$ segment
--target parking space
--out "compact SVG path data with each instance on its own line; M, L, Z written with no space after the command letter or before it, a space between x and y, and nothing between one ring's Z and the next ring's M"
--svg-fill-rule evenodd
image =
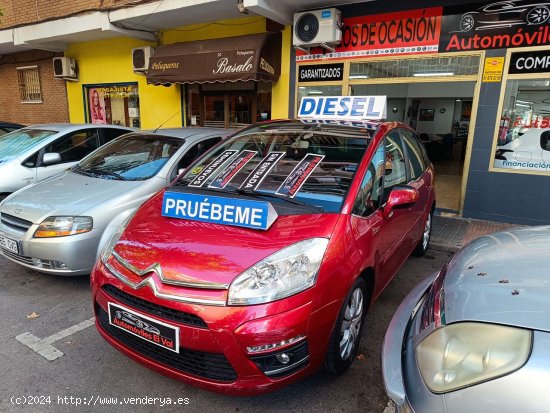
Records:
M204 391L160 375L139 365L116 351L102 339L91 324L92 311L88 276L65 278L48 276L27 270L0 256L0 328L0 369L3 373L0 383L0 411L56 412L61 411L112 411L115 403L117 411L149 411L160 408L164 411L237 411L241 412L272 411L373 412L382 412L387 404L380 371L380 350L385 330L395 309L409 290L426 275L440 268L450 257L449 253L430 250L424 258L411 258L371 309L357 359L348 372L341 376L333 376L325 372L320 372L300 382L268 395L243 398L225 396Z

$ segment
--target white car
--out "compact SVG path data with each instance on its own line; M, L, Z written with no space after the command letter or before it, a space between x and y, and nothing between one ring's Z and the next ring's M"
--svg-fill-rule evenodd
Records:
M523 169L541 171L550 171L550 129L529 129L524 134L520 134L517 138L506 144L498 147L495 154L494 167L508 169Z
M27 127L11 132L0 137L0 197L4 196L28 185L40 181L66 169L74 164L102 145L123 134L136 129L113 125L91 124L46 124Z

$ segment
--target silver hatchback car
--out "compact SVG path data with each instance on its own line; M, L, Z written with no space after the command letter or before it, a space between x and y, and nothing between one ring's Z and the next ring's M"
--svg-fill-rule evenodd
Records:
M126 218L152 195L169 183L196 158L230 134L232 130L212 128L179 128L126 134L101 147L67 171L14 193L0 203L0 252L7 258L17 263L41 272L62 275L76 275L89 274L103 245Z
M486 413L548 412L550 404L550 289L550 225L501 232L479 238L459 251L442 271L427 278L406 297L393 317L385 337L382 355L382 369L386 390L398 412L447 413L481 412Z

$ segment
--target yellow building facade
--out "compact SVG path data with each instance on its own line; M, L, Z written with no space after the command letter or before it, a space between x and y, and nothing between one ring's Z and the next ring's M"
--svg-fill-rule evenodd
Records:
M91 42L72 43L64 56L76 59L78 70L78 81L67 81L67 91L70 121L74 123L90 122L119 124L150 129L160 127L172 127L189 126L189 116L187 116L187 96L184 85L175 83L168 85L158 85L148 84L145 75L134 73L132 58L132 49L144 46L157 47L155 44L129 38L116 38ZM170 29L161 33L161 45L167 45L177 43L248 35L266 32L266 19L262 17L248 17ZM269 85L271 96L271 104L269 119L288 118L291 33L289 26L282 31L281 63L281 73L277 80Z

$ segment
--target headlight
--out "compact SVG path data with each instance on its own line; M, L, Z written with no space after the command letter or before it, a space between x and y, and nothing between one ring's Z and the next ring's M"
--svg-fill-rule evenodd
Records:
M231 284L228 295L228 305L245 305L265 303L288 297L304 290L314 285L316 281L319 268L328 243L328 239L322 238L312 238L292 245L281 250L259 262L239 275Z
M137 211L136 209L118 226L116 230L113 234L108 240L102 250L100 254L100 260L105 263L110 256L115 246L118 242L124 231L133 217Z
M91 231L93 227L93 221L92 217L80 216L75 217L69 216L53 216L45 219L38 227L34 234L35 239L36 238L61 237L84 233Z
M531 331L512 327L482 323L470 322L465 322L448 325L436 330L419 343L415 350L416 358L421 375L428 388L435 393L442 393L447 392L475 384L508 374L520 368L528 359L531 349L532 336Z

